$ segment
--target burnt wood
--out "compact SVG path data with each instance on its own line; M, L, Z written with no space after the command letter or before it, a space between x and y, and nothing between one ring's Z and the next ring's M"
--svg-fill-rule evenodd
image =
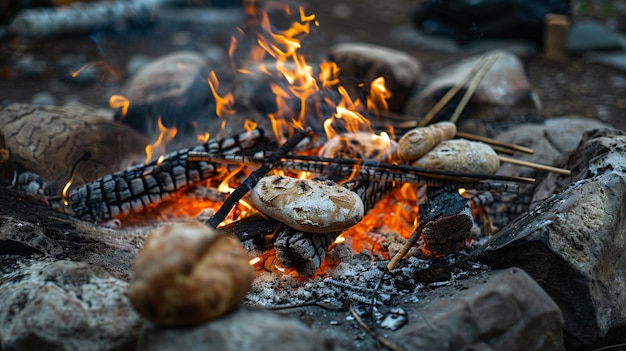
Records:
M220 165L212 162L198 161L189 158L189 154L198 152L228 154L252 148L260 143L265 138L262 129L256 129L250 132L243 133L224 139L214 140L201 144L190 149L177 151L165 156L161 162L155 160L146 164L131 167L121 172L114 173L85 184L71 191L68 198L71 209L78 218L86 221L101 222L125 216L133 212L139 212L150 206L155 206L171 198L179 191L189 187L197 185L215 176Z

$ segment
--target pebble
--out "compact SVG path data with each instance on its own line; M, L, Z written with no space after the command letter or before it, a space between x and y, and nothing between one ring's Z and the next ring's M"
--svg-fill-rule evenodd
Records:
M52 93L46 91L42 91L33 95L31 99L31 103L35 105L42 105L40 106L49 105L56 105L57 99Z
M45 72L47 68L47 63L44 61L35 59L33 55L29 54L25 54L24 56L20 57L14 65L13 69L14 69L17 76L24 76L28 77L39 76Z
M141 54L135 54L130 57L126 64L126 74L129 76L133 76L143 68L155 60L153 57Z
M571 26L568 34L567 45L567 51L574 53L580 53L592 51L598 51L619 50L624 48L623 44L625 39L624 35L611 29L602 23L590 20L576 20Z

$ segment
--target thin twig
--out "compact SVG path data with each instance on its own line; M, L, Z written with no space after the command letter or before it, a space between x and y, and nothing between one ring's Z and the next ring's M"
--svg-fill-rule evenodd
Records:
M208 221L209 225L216 227L225 219L236 204L250 190L256 185L258 181L270 171L280 160L303 140L312 130L308 128L306 130L298 129L293 136L288 139L280 148L270 155L266 162L263 163L258 169L253 172L232 192L219 209Z
M425 224L429 222L428 218L424 218L419 221L420 222L418 226L408 239L402 247L394 256L390 261L387 266L387 270L388 272L394 269L399 262L407 253L417 242L421 236L422 232L424 228Z
M393 351L402 351L403 349L383 337L378 335L375 330L371 328L366 324L363 321L360 317L356 312L352 306L350 306L350 312L360 326L366 331L373 337L379 341L382 345Z
M476 74L455 110L451 118L449 122L456 123L460 115L471 98L484 77L491 67L499 57L498 53L489 57L485 63Z
M477 61L470 71L447 92L431 109L424 118L419 124L420 127L426 126L439 112L457 93L477 72L481 70L486 63L486 57L484 56Z
M571 175L571 171L566 169L540 164L528 161L519 160L507 157L502 156L498 156L500 162L503 162L531 168L543 171L546 171L568 176Z
M610 345L599 348L592 350L593 351L600 351L613 349L615 348L622 347L626 346L626 343L622 343L618 344Z

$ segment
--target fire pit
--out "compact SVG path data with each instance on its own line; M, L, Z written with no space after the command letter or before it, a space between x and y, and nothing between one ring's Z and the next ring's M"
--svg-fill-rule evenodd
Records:
M570 158L531 159L532 143L494 136L511 114L529 121L539 118L537 99L522 71L509 106L494 106L488 87L503 73L522 67L515 55L497 50L461 61L442 80L454 78L448 85L420 84L421 63L404 52L369 44L341 44L329 49L328 61L303 53L312 33L319 28L318 18L306 9L244 3L245 21L230 43L231 70L207 71L204 60L191 53L171 54L149 65L130 81L127 93L115 92L109 101L115 123L80 109L73 118L61 107L11 104L0 113L2 203L0 293L11 305L0 308L0 344L10 348L46 347L67 348L100 340L94 348L165 349L201 344L218 348L327 349L455 349L485 347L493 349L583 349L623 343L622 307L612 309L613 289L604 289L606 282L623 277L623 259L612 251L600 256L611 244L620 249L622 194L623 178L623 133L593 122L571 122L579 136L559 149ZM175 243L142 244L151 231L166 233L172 222L191 222L218 237L238 238L256 276L241 304L189 320L184 309L202 310L190 296L208 295L229 276L241 278L244 268L208 270L204 281L176 283L209 261L199 248ZM73 331L92 324L91 315L98 316L98 329L64 341L57 334L42 335L40 326L59 317L78 320ZM173 291L178 320L153 318L155 305L167 312L167 300L142 304L142 291ZM40 304L49 305L58 294L71 309L38 315L36 324L20 330L15 324ZM89 146L79 135L91 127L101 144L117 145L117 137L134 141L126 149ZM567 196L590 188L603 199L588 198L592 208L577 208ZM156 286L133 290L137 276L171 273ZM66 151L63 168L48 162L44 144ZM566 231L568 219L578 213L585 221L589 212L594 214L572 238ZM575 308L550 280L567 285L586 306ZM403 106L418 106L428 112L420 116L409 116ZM477 110L484 114L485 133L476 133ZM146 320L137 315L124 295L130 283L131 299ZM131 274L131 267L139 250L141 270ZM543 121L538 124L553 134L558 125ZM516 244L538 259L534 263L516 249ZM612 258L619 264L615 273L605 267ZM602 239L590 238L586 229L602 233ZM42 121L51 128L34 128L35 121ZM591 251L586 255L573 255L567 250ZM23 126L35 131L24 140ZM239 293L247 285L235 279ZM232 337L233 327L246 336ZM60 132L53 128L59 122L66 127ZM597 130L582 138L581 130Z

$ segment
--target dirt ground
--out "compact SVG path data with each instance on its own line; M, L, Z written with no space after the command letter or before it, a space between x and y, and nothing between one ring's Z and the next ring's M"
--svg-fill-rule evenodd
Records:
M140 53L156 56L181 48L173 44L171 38L177 34L159 26L134 31L129 35L113 34L96 41L88 35L66 36L41 40L18 38L0 38L0 107L12 101L28 102L36 92L48 91L57 97L72 96L84 103L106 106L109 95L117 91L125 79L124 70L127 61L132 55ZM626 74L600 65L588 63L584 57L570 57L565 63L547 63L538 55L525 59L530 79L543 103L543 114L547 117L570 115L579 115L599 119L620 129L626 130L626 84L614 84L616 80L626 81ZM463 53L453 54L407 46L392 35L395 28L410 25L410 14L420 1L404 0L376 1L355 1L317 0L307 3L307 12L316 14L320 25L314 32L312 41L319 51L341 40L351 39L388 46L407 51L419 59L426 75L463 57ZM102 81L85 85L59 79L58 59L69 54L83 55L88 61L105 62L112 70ZM12 69L14 62L29 53L36 59L50 63L43 74L30 77L16 76ZM203 33L192 33L194 39L186 48L193 48L203 42ZM615 22L625 24L625 16ZM226 41L215 43L226 48Z

